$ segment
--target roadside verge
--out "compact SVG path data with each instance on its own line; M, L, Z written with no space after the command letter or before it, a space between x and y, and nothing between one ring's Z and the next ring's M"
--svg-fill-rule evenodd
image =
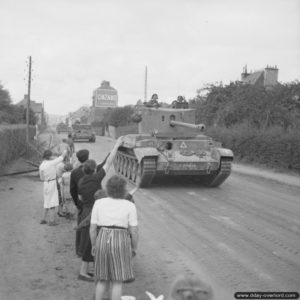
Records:
M274 170L264 169L256 166L254 167L246 165L233 163L232 172L250 176L263 178L275 181L281 183L293 186L300 187L300 175L296 174L288 174L279 172Z

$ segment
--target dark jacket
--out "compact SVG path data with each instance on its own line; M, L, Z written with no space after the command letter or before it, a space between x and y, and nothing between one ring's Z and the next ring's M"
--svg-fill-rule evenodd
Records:
M83 171L83 165L80 166L71 172L70 183L70 193L74 202L74 203L78 209L81 209L82 207L82 203L78 198L78 188L80 179L85 175ZM105 173L103 169L102 168L104 165L109 155L110 154L108 154L102 163L100 163L97 167L97 173L101 172L101 175L99 174L96 176L103 176L100 181L100 189L101 187L101 182L103 178L105 175ZM104 175L103 174L102 172L104 172Z
M100 168L97 173L89 175L84 175L80 180L78 184L78 192L82 197L82 202L84 207L92 207L94 203L95 199L94 200L94 195L97 190L102 189L101 183L103 179L105 176L105 172L103 168Z
M80 166L71 172L70 181L70 193L74 202L75 206L79 209L81 209L81 204L78 198L78 184L80 179L84 176L83 167L82 165Z

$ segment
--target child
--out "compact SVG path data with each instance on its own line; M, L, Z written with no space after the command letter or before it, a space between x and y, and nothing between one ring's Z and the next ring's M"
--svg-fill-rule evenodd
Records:
M166 299L171 300L184 300L188 299L193 300L214 300L213 290L211 286L207 283L202 280L199 276L195 275L182 275L184 274L177 276L173 283L171 287L169 297Z
M75 209L70 192L70 181L71 171L73 168L72 164L68 163L66 163L64 167L64 171L61 177L62 178L61 182L61 186L62 206L62 210L65 217L69 219L73 219L75 214Z
M63 161L56 166L56 182L58 194L59 202L58 210L57 212L58 216L62 217L66 217L65 216L63 212L63 207L62 192L61 188L62 184L62 175L65 171L65 164Z
M211 300L215 299L214 296L212 287L207 283L202 280L199 276L195 275L183 275L183 274L176 277L171 286L170 292L166 300ZM151 293L146 290L146 294L149 296L150 300L163 300L165 296L161 295L157 298Z

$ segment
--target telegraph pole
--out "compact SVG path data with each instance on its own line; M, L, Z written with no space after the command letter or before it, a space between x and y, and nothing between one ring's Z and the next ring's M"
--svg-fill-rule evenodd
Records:
M147 102L147 65L145 68L145 80L144 95L144 102Z
M28 87L27 102L26 119L26 140L28 144L29 142L29 119L30 113L29 115L30 109L30 101L31 83L31 68L32 60L30 55L29 57L29 61L28 78Z

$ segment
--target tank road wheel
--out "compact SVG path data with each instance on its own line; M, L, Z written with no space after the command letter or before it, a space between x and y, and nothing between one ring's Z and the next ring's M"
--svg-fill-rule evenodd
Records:
M125 178L127 178L128 168L128 158L126 157L124 157L124 163L123 174Z
M123 158L121 154L119 154L118 165L117 173L118 172L120 175L122 168L122 166Z
M121 173L124 177L125 168L124 170L125 161L125 158L122 154L120 164L120 175Z
M120 175L122 168L122 164L123 158L121 154L119 154L118 163L117 171Z
M132 180L132 175L133 163L133 159L131 158L129 158L128 165L127 178L130 180Z
M119 154L118 165L117 169L117 173L121 174L122 166L122 156L123 155Z
M232 159L230 158L221 158L219 171L218 172L216 175L210 178L207 178L206 182L204 183L209 187L217 187L219 186L227 179L231 172Z
M119 153L117 153L115 158L113 162L113 164L114 168L117 173L119 172L119 163L120 157Z
M129 163L129 158L127 157L125 157L124 162L125 160L124 167L124 171L123 175L127 178L130 176L128 176L129 174L129 169L128 171Z
M143 188L144 187L146 187L150 185L154 176L155 176L156 170L156 158L148 157L144 158L143 158L141 162L138 165L137 175L136 180L136 184Z
M130 179L131 171L130 169L131 165L131 159L127 157L126 160L127 164L126 165L126 178L129 179Z
M122 163L122 159L123 159L121 154L119 154L118 161L118 165L117 172L120 173L121 173Z
M156 157L147 157L143 158L139 164L136 158L130 155L124 154L122 152L118 152L114 161L114 165L116 173L117 173L133 183L141 187L146 187L150 185L154 176L156 172Z
M132 160L132 173L131 180L135 183L136 183L138 168L138 164L137 160L133 159L135 160Z

